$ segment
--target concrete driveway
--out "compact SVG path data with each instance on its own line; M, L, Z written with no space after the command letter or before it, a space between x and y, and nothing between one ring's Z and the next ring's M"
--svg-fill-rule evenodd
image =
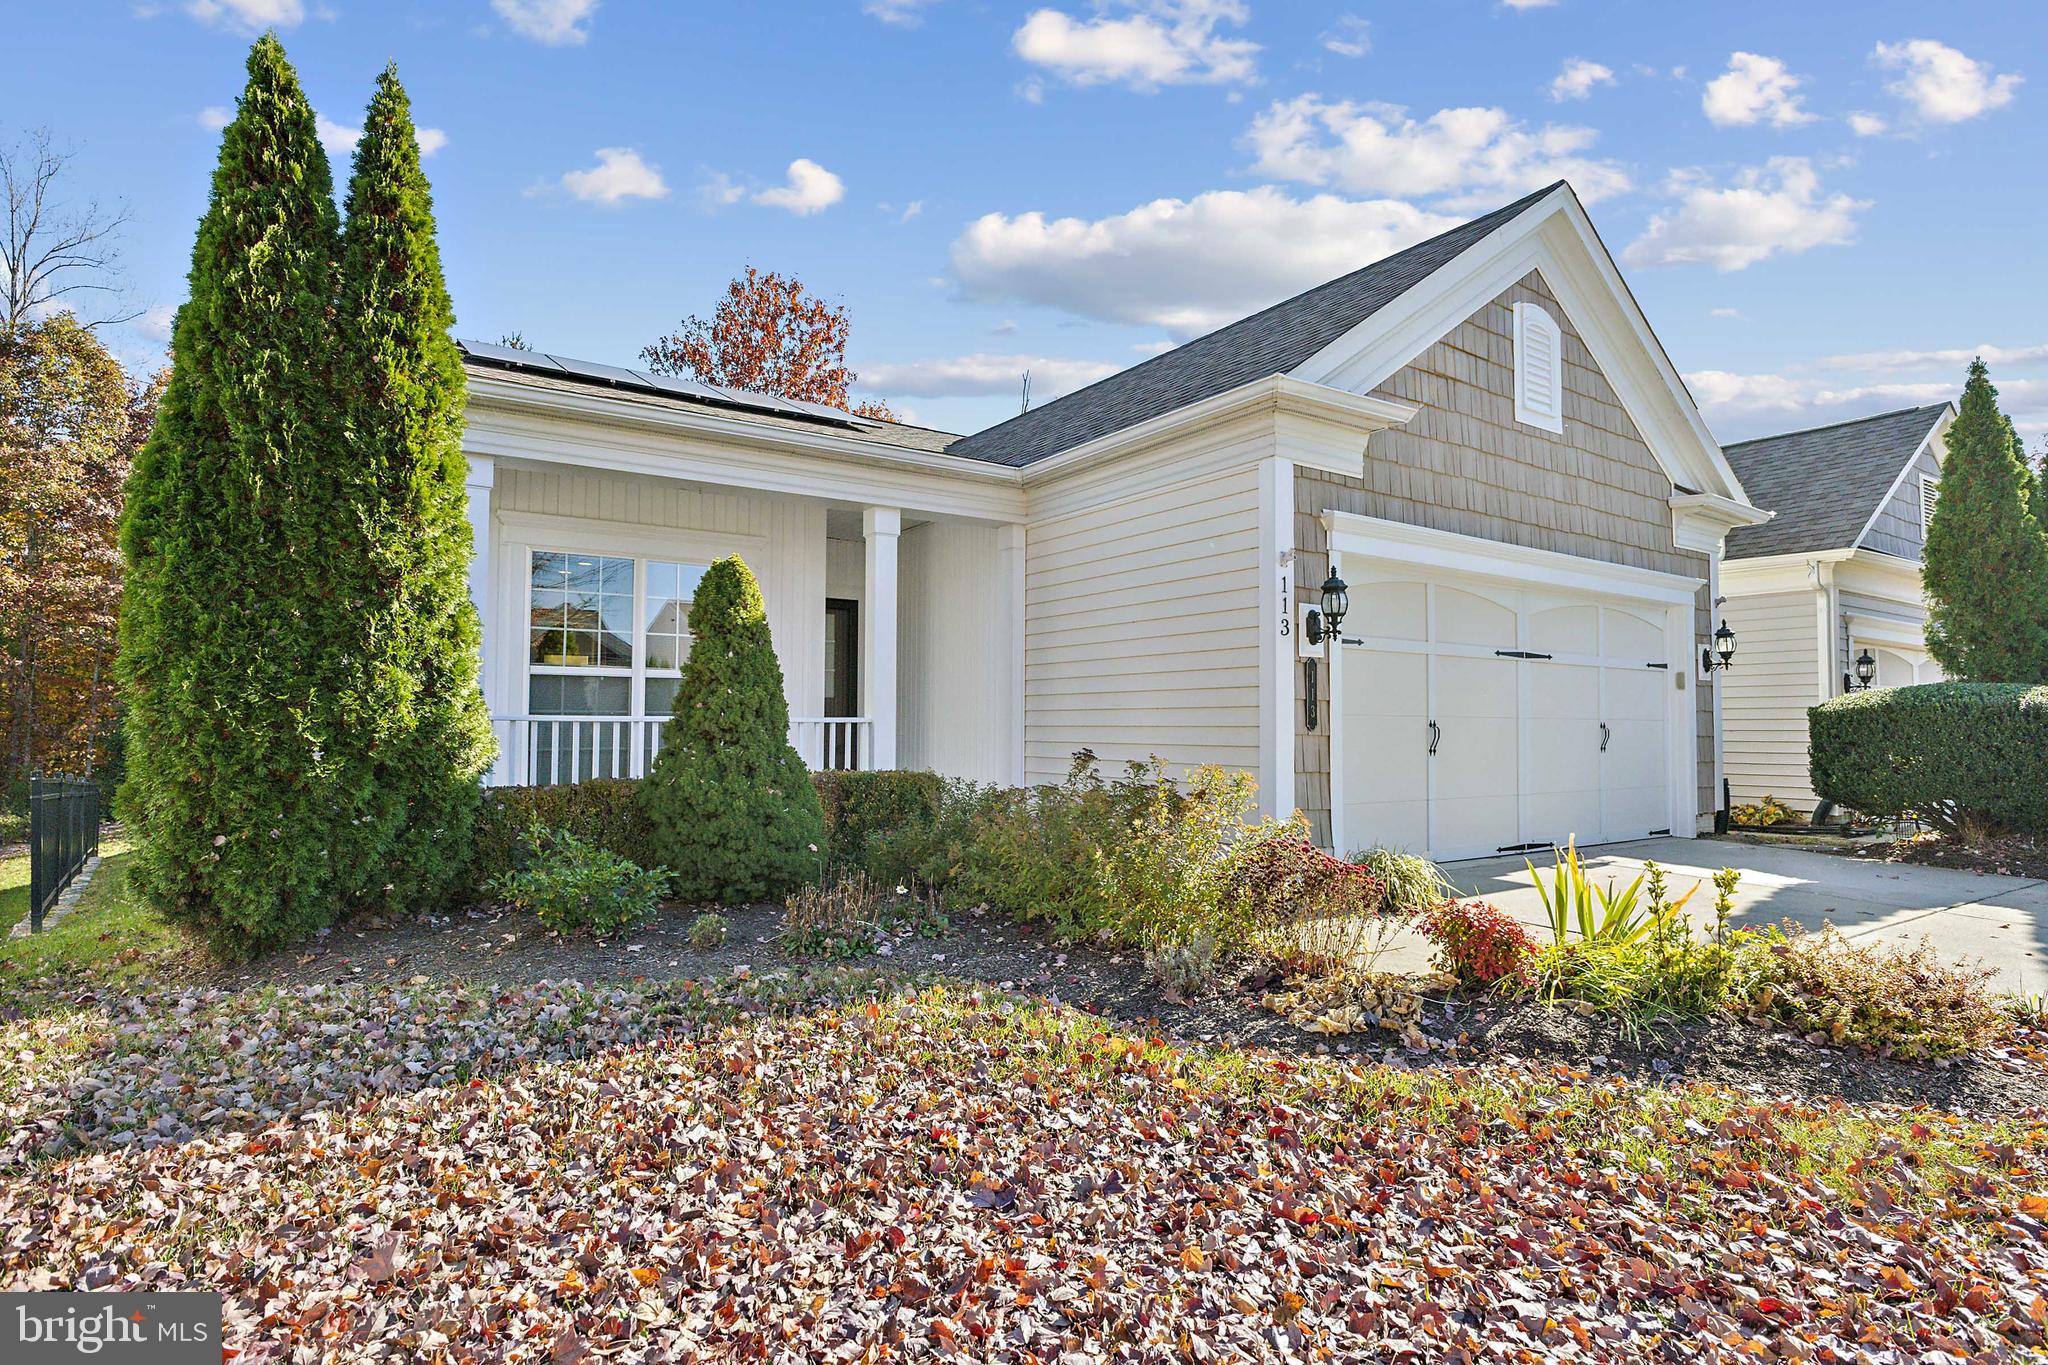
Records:
M1674 897L1725 865L1742 871L1733 924L1759 926L1790 920L1811 929L1830 923L1849 938L1913 943L1924 936L1946 957L1978 960L1998 972L1998 988L2020 993L2048 993L2048 881L1885 863L1785 847L1724 840L1665 838L1596 847L1582 853L1589 871L1626 886L1651 858L1666 868ZM1547 936L1547 920L1522 857L1452 863L1444 869L1466 896L1486 899ZM1686 910L1696 923L1712 924L1712 884L1696 893ZM1547 852L1533 859L1547 877L1552 859ZM1397 950L1405 960L1416 950L1413 944Z

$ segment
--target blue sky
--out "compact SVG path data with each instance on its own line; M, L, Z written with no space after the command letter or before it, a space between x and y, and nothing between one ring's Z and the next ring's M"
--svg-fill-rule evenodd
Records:
M966 432L1015 412L1019 371L1046 398L1563 176L1571 179L1717 434L1730 440L1949 396L1972 349L1985 349L2010 409L2036 443L2048 427L2048 258L2039 247L2048 159L2048 7L2035 3L1648 3L1643 0L1435 0L1429 5L1261 0L650 2L639 0L161 0L143 3L22 5L7 31L38 62L14 64L0 100L0 137L43 125L72 150L71 191L130 208L124 255L135 305L153 310L111 337L131 361L159 356L249 38L274 23L343 155L382 63L395 59L434 144L428 160L461 335L493 339L515 329L540 349L622 363L689 312L708 312L724 282L747 264L792 272L850 309L859 386L920 421Z

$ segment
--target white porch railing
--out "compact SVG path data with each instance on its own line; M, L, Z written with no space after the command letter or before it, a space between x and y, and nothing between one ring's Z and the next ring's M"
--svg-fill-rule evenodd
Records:
M645 776L659 750L667 717L547 716L494 716L493 727L499 757L486 778L487 785L556 785L600 778ZM792 718L789 739L804 763L813 770L864 770L870 767L872 724L867 718Z

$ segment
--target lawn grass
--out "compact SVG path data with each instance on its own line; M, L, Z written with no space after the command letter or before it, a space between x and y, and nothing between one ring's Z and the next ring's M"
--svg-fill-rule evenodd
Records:
M154 912L135 903L128 894L127 871L133 853L127 841L114 837L101 842L101 862L73 910L41 933L20 938L0 937L0 981L90 977L97 986L117 989L164 965L166 960L193 950L190 940ZM0 932L27 911L28 857L24 855L0 862L0 921ZM19 875L18 892L11 879Z

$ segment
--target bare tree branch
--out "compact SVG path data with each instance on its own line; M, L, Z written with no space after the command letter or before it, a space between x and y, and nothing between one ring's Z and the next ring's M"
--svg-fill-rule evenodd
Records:
M12 334L60 299L86 292L117 298L126 291L119 262L118 237L132 219L124 205L105 211L96 199L68 208L58 201L55 190L73 154L57 149L48 130L39 128L0 153L0 202L4 202L5 224L0 233L0 334ZM91 329L132 320L145 310L137 309L80 321Z

